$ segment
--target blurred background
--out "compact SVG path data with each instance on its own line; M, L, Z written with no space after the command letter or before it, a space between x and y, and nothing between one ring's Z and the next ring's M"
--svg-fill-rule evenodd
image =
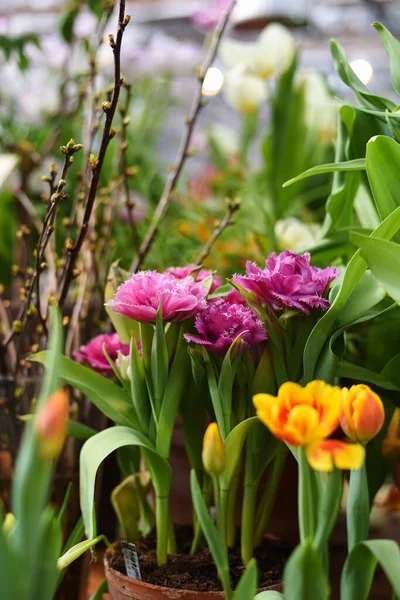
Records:
M11 107L20 125L38 124L38 120L56 109L59 98L59 87L67 75L77 75L86 69L82 40L89 40L96 28L96 16L81 1L49 0L1 0L0 5L0 46L1 100L0 117L3 121ZM326 76L329 84L338 95L345 96L348 92L335 73L329 50L329 38L334 37L345 47L349 59L372 89L384 94L390 89L384 50L376 34L371 27L372 22L378 20L389 26L394 35L400 28L400 3L395 0L238 0L233 20L234 28L230 35L239 40L253 40L269 22L278 21L292 29L302 49L301 64L308 69L318 69ZM170 161L174 146L171 140L178 140L181 132L182 116L187 110L195 83L191 76L195 67L200 61L206 33L213 21L210 12L213 2L205 0L128 0L126 12L132 16L131 24L126 33L123 52L123 68L128 79L169 78L171 85L167 119L163 119L163 134L159 141L162 158ZM219 94L202 115L202 126L217 122L239 128L240 118L236 111L228 108ZM224 66L218 60L216 66L223 74L215 73L211 83L212 93L223 85ZM103 48L102 58L111 68L112 60L108 48ZM18 51L11 53L10 48L13 37ZM64 18L64 36L60 28L60 21ZM19 68L22 64L25 68L22 77Z

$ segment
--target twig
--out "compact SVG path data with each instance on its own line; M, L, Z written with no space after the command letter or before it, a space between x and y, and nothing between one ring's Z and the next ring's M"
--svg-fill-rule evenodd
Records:
M121 45L124 31L129 22L130 18L127 14L125 18L125 0L120 0L119 10L118 29L116 41L112 35L109 36L109 42L114 54L114 86L110 102L103 102L103 109L106 116L98 157L94 157L91 162L92 168L92 175L82 222L78 236L74 245L67 253L65 266L61 280L61 288L59 302L60 308L64 305L73 277L74 266L87 233L91 216L95 202L100 175L108 145L115 133L110 130L117 106L122 83L120 63Z
M11 327L7 311L2 298L0 296L0 321L3 326L5 335L11 331ZM10 344L7 348L7 352L8 352L11 364L15 364L16 360L16 351L14 345Z
M189 115L186 121L186 130L181 141L174 164L170 169L165 187L156 209L151 223L144 239L132 264L132 271L135 272L139 269L152 245L160 223L172 199L172 194L177 184L187 156L192 133L198 116L202 106L203 97L202 90L205 77L215 58L221 38L227 25L230 15L236 3L236 0L232 0L224 12L217 26L207 55L203 64L198 73L198 86L193 99Z
M126 92L126 100L125 105L121 106L120 109L122 119L120 135L121 139L121 144L120 148L121 152L121 166L123 181L123 185L125 196L125 202L127 207L129 220L131 228L133 245L137 252L139 249L139 240L134 215L135 202L132 199L130 187L129 183L129 179L132 175L127 159L127 149L129 143L127 139L127 129L131 118L127 114L129 109L131 98L131 84L124 84Z
M226 213L224 217L218 224L213 233L199 254L195 262L195 266L199 266L203 263L204 259L208 256L214 244L218 238L226 228L232 224L231 219L233 215L240 207L240 199L236 199L232 201L230 200L227 201L227 209Z
M85 196L87 190L85 186L89 176L90 167L89 164L89 157L92 152L94 141L98 128L98 123L95 122L97 110L96 92L97 56L103 42L104 32L113 11L115 3L111 0L104 10L100 21L98 25L95 37L89 55L89 72L87 76L87 83L88 89L86 97L87 107L87 112L86 125L83 140L85 149L84 166L84 171L80 188L80 193L76 194L71 210L70 216L67 228L67 237L71 236L71 229L77 217L80 199Z
M70 322L67 335L65 347L65 352L66 356L71 356L73 344L76 332L79 322L80 314L84 299L88 278L88 274L85 270L80 279L79 286L79 291L78 296L75 303Z
M47 328L46 323L46 318L41 314L40 297L40 275L43 260L47 246L54 231L54 225L58 203L68 196L62 191L66 184L66 176L69 168L73 161L73 155L83 147L80 144L76 145L72 139L66 146L62 146L61 150L65 156L64 164L61 177L56 187L54 185L55 171L48 180L50 184L50 193L47 211L43 224L36 250L36 266L31 278L26 287L27 291L26 298L21 307L13 328L3 340L3 346L7 346L18 332L19 338L17 346L17 362L15 366L15 371L17 371L20 352L20 343L22 335L25 329L34 292L36 289L36 307L38 311L38 315L45 332Z

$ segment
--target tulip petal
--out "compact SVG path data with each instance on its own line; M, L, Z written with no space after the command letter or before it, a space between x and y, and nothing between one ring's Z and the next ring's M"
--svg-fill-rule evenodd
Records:
M319 440L308 445L305 449L308 461L312 468L318 471L330 472L335 468L343 470L356 469L361 467L365 459L365 450L363 446L359 444L351 444L337 440Z

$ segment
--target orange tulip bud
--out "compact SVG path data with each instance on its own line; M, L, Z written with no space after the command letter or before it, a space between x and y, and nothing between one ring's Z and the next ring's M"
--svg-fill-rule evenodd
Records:
M52 394L40 409L35 420L35 428L39 442L39 453L41 458L48 460L54 459L60 452L64 444L67 432L67 428L69 409L69 405L68 394L66 390L61 389Z
M385 437L382 448L382 452L385 456L389 456L396 457L400 456L400 409L396 408L394 412Z
M226 453L225 446L221 437L217 423L211 423L207 428L204 437L203 442L202 459L205 470L212 475L219 475L224 470L226 461Z
M295 383L289 382L285 383L280 387L277 397L266 394L257 394L252 398L257 411L257 415L276 437L294 446L303 446L328 436L338 427L341 401L341 388L331 386L321 381L312 381L303 388Z
M305 448L306 455L309 463L314 470L327 472L331 471L335 468L344 470L351 469L357 469L361 467L365 459L365 448L360 444L351 444L337 440L329 439L314 442Z
M383 404L379 396L375 393L365 384L352 385L351 389L343 388L342 393L342 406L340 420L340 424L344 432L351 440L361 443L366 443L376 436L383 424L385 415Z

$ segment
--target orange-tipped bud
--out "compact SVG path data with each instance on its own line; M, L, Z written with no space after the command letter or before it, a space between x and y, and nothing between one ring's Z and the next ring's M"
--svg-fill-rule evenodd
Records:
M291 445L298 446L303 446L320 439L327 437L338 427L341 401L341 388L331 386L321 381L312 381L303 388L298 384L290 382L285 383L280 387L277 397L266 394L257 394L252 398L257 411L257 415L276 437Z
M375 393L365 384L353 385L350 389L342 388L342 406L340 420L340 424L343 430L350 440L362 443L366 443L376 436L383 424L385 415L383 404L379 396Z
M48 460L54 459L60 452L64 444L67 433L67 428L69 409L69 405L68 394L66 390L61 389L51 395L38 412L35 422L35 428L39 442L39 453L41 458Z
M224 470L226 462L226 453L225 446L221 437L217 423L211 423L207 428L204 437L203 442L202 459L205 470L212 475L219 475Z
M306 455L309 463L314 470L327 472L331 471L335 468L344 470L357 469L363 465L365 458L365 448L360 444L352 444L337 440L329 439L325 439L314 442L305 448Z
M396 408L394 412L385 437L382 448L382 452L385 456L398 457L400 456L400 409Z

